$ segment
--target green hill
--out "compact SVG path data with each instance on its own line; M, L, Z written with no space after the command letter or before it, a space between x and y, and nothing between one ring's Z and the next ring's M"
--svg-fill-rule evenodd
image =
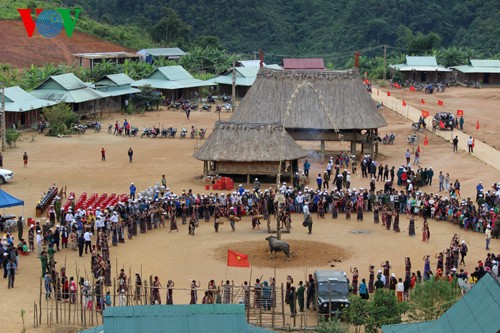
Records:
M69 5L81 5L89 16L97 20L117 24L137 24L152 35L153 40L166 44L188 44L201 36L212 35L218 38L226 49L232 52L249 53L262 48L269 55L323 56L336 60L352 57L352 50L362 49L369 53L370 48L386 44L398 52L408 52L409 39L420 33L426 35L432 32L440 37L438 46L449 47L473 48L479 53L486 56L500 53L500 0L347 0L343 1L321 0L199 0L195 1L177 0L66 0ZM412 52L427 52L426 48ZM165 10L166 5L173 10ZM375 54L380 54L379 48Z

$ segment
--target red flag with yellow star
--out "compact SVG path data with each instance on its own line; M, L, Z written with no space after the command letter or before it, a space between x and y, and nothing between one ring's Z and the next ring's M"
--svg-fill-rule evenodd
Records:
M248 259L248 255L239 253L236 252L228 249L228 253L227 264L228 267L250 267L250 265Z

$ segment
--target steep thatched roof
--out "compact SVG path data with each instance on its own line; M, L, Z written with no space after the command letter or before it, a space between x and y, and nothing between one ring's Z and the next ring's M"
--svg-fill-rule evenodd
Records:
M194 153L194 157L200 160L209 161L260 162L280 161L280 157L284 160L294 160L307 156L307 152L301 149L298 145L280 124L244 123L218 121L215 124L214 130L200 149Z
M292 71L288 70L278 71L265 68L261 68L254 83L229 121L243 122L282 123L286 128L315 129L325 130L330 129L367 129L385 127L387 123L377 110L375 103L365 89L361 78L357 70L337 71Z

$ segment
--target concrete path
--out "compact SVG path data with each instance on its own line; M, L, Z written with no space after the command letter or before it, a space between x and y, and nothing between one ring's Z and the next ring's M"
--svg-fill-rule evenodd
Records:
M409 105L405 106L402 106L402 100L396 98L392 96L387 96L387 90L372 88L372 98L378 102L382 102L384 106L406 117L413 122L418 122L422 112L418 109ZM474 153L470 154L498 170L500 170L500 152L492 147L475 138ZM454 136L458 136L458 148L468 152L467 141L470 135L458 130L451 131L445 130L438 130L432 132L432 125L430 120L428 120L427 125L431 130L426 130L429 140L431 140L430 134L438 135L450 143L450 149L452 149L452 140Z

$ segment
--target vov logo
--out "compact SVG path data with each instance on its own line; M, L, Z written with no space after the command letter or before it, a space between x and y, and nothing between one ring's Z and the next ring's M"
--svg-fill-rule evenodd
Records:
M39 8L35 9L36 18L34 21L31 15L31 9L24 8L22 9L17 9L21 17L25 27L28 37L32 37L34 33L35 27L39 33L46 38L52 38L60 34L61 30L64 29L68 37L72 36L81 8L74 8L74 20L71 15L71 9L65 8L58 8L54 10L50 9L46 10Z

